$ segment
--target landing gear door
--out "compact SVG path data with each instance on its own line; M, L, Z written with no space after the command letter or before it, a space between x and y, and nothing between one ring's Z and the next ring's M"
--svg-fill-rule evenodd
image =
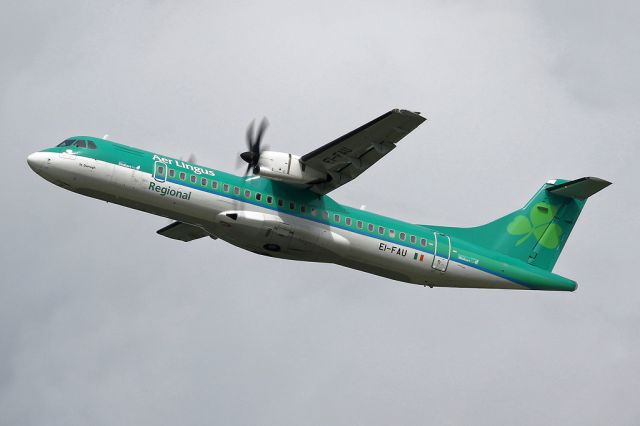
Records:
M264 245L264 248L271 251L280 251L288 249L292 239L294 232L292 228L289 224L285 223L279 223L274 226L269 228L266 233L267 240L267 244Z
M434 250L434 255L432 264L432 268L439 271L446 272L451 254L451 245L449 236L438 232L434 232L434 241L435 245Z

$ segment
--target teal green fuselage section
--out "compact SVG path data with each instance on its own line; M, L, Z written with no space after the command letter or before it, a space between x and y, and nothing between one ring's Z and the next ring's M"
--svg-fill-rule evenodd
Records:
M175 184L193 191L202 191L309 221L373 238L407 249L410 253L424 252L434 254L437 246L438 235L444 233L450 237L450 261L502 278L527 289L569 291L575 290L576 283L525 261L515 258L482 243L480 236L474 236L473 232L458 232L451 228L413 224L344 205L325 195L318 195L309 189L258 177L249 179L151 152L92 137L80 136L73 138L93 141L98 148L56 147L44 151L62 153L70 149L77 155L154 175L162 173L160 183L150 182L148 190L158 192L160 196L184 199L192 196L184 191L173 191L167 185ZM517 242L527 236L526 244L531 244L535 236L539 242L544 235L535 235L534 225L528 225L521 219L516 219L518 226L511 225L511 232L504 232L515 219L511 218L495 228L504 234L505 243L520 247ZM538 223L547 218L532 217L524 219ZM556 244L551 234L547 245ZM552 249L558 249L559 242Z

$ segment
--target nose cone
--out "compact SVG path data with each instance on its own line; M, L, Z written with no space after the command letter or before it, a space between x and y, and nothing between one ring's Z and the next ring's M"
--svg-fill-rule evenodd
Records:
M30 154L27 158L27 162L30 167L34 172L38 173L47 166L48 158L48 154L41 152L37 152Z

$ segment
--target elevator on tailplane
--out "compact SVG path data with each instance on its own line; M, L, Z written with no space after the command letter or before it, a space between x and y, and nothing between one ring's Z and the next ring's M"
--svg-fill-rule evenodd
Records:
M29 155L26 162L38 175L60 187L83 195L173 219L172 223L156 232L162 236L186 242L206 237L222 240L254 253L286 259L333 263L400 281L427 286L574 291L577 283L551 272L588 198L611 183L598 178L588 177L573 180L555 179L545 182L525 205L485 225L468 228L416 224L358 209L337 202L327 194L356 178L397 147L398 143L425 120L419 113L394 109L350 132L302 156L262 149L262 139L267 125L264 119L256 129L251 124L247 133L247 151L239 155L248 164L244 176L238 176L179 159L89 136L70 137L56 146Z

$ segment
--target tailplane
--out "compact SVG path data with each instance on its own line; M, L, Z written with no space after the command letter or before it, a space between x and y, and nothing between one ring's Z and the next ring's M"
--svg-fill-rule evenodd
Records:
M573 181L553 180L546 183L523 208L485 225L469 228L462 228L431 226L429 227L456 237L464 239L478 245L524 261L534 266L551 271L555 264L588 198L611 184L605 180L593 177L585 177Z

